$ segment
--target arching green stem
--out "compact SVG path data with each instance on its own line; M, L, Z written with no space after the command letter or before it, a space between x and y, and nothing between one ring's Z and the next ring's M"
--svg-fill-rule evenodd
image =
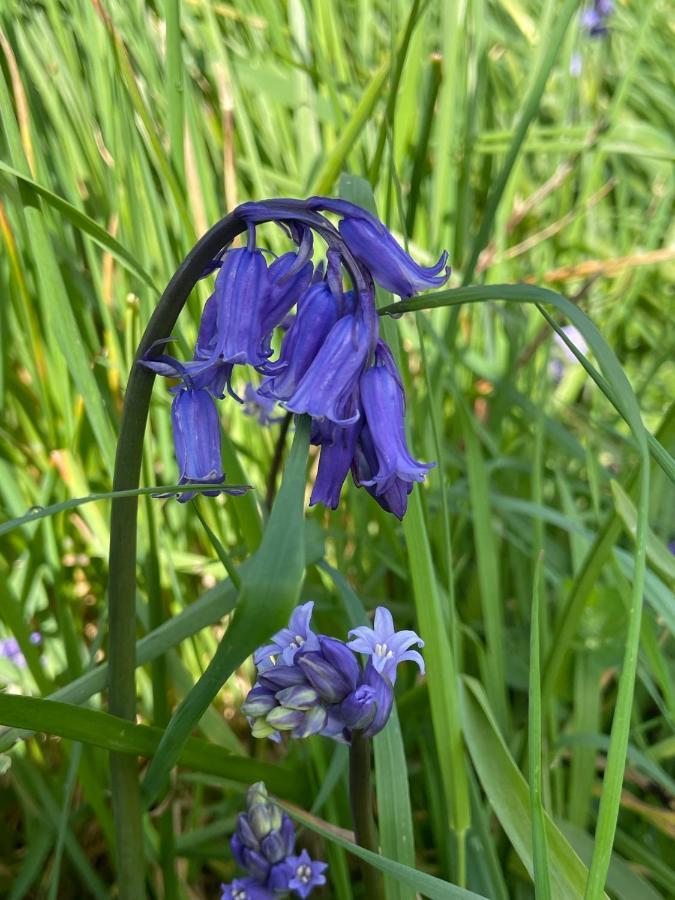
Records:
M113 490L136 489L139 483L144 436L154 378L154 373L136 364L156 341L168 337L194 285L212 259L239 234L245 230L245 223L231 214L219 222L195 245L174 275L162 296L141 339L128 382L116 455ZM112 503L109 566L109 708L111 713L133 721L136 710L135 666L136 620L136 538L138 497L115 498ZM142 900L146 897L141 810L137 761L133 756L111 753L110 760L113 811L117 843L119 894L121 900Z

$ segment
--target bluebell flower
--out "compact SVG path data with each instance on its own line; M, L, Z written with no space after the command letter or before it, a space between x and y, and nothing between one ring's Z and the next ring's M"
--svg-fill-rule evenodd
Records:
M241 879L235 879L230 885L224 884L221 885L221 900L275 900L275 893L262 885L254 878L249 877Z
M365 371L361 377L359 386L361 401L377 461L377 468L373 468L370 478L361 478L361 484L374 486L376 494L386 491L395 478L405 482L419 482L424 480L426 473L432 466L415 460L408 450L404 427L405 399L403 388L388 351L384 351L384 345L380 342L376 356L378 360L383 360L382 364L377 364Z
M335 423L344 426L357 421L359 414L353 403L353 396L361 373L366 363L370 348L372 337L368 324L358 315L346 315L335 323L291 397L284 404L290 411L308 414L319 419L326 418Z
M214 292L206 301L202 311L195 348L194 355L196 359L214 359L217 355L217 349L218 335L217 328L218 306L218 299Z
M218 414L213 397L206 389L195 390L181 389L174 397L172 405L172 421L175 449L179 470L179 484L197 483L202 484L223 482L224 478L221 457L220 426ZM194 492L181 494L178 500L184 502L194 497ZM206 495L215 496L218 492L210 492Z
M292 856L287 859L287 865L292 872L292 876L289 881L288 886L302 898L308 897L314 887L326 884L326 879L323 873L327 868L327 864L319 861L312 861L307 852L304 848L299 856Z
M199 399L205 417L207 404L200 391L222 400L226 390L263 424L271 423L271 402L275 400L291 412L310 415L321 449L318 474L310 502L337 508L342 486L350 467L357 486L364 486L384 509L402 517L413 482L421 481L429 466L416 461L407 449L403 428L403 389L390 353L378 338L378 319L375 304L375 281L403 297L445 283L449 274L444 253L435 266L423 268L406 253L378 219L354 204L315 196L309 200L283 199L241 204L234 213L248 225L247 247L220 250L203 275L217 269L213 294L205 303L192 360L181 363L154 347L142 364L181 383L172 388L183 404L186 390ZM275 221L297 247L268 264L256 243L256 225ZM249 384L243 402L232 389L234 366L246 364L265 377L257 391ZM291 320L277 360L271 362L273 330ZM314 235L319 235L327 246L325 262L313 263ZM186 443L180 454L184 463L193 446ZM322 212L340 216L338 228ZM202 468L200 460L183 468ZM345 273L352 287L345 291Z
M392 682L385 676L379 673L369 661L366 665L362 678L362 683L373 690L372 703L375 709L375 713L369 725L365 728L363 733L365 737L371 737L382 731L388 721L394 701Z
M449 277L451 271L447 265L448 253L444 252L434 266L427 268L421 266L412 259L395 240L383 223L370 213L357 205L347 201L318 197L308 200L308 205L314 209L332 212L342 217L338 231L354 256L383 288L402 297L410 297L420 291L443 285Z
M353 639L346 644L353 651L368 655L375 670L387 678L393 684L396 679L396 668L402 662L408 660L417 663L422 674L425 672L423 657L416 651L408 649L414 645L424 647L422 639L412 630L395 631L392 614L387 608L381 606L376 609L373 629L363 625L349 631L349 635Z
M262 251L246 247L228 251L215 280L214 297L215 317L211 314L208 321L209 329L201 335L201 345L210 349L211 356L220 357L226 362L256 366L262 365L269 357L272 351L263 324L263 313L270 289L269 271Z
M328 704L340 703L348 694L356 689L361 671L354 655L343 642L320 634L319 639L320 650L315 651L302 650L296 657L296 663L304 673L307 679L323 701Z
M288 627L282 629L273 636L270 644L258 649L253 658L259 672L263 672L271 668L279 661L286 666L291 666L299 649L318 650L319 644L317 636L310 628L310 622L314 606L314 601L309 601L299 606L293 611Z
M269 267L270 288L268 297L262 312L262 332L267 334L280 325L289 312L308 288L313 275L313 266L310 260L297 253L289 252L277 258ZM309 247L311 251L311 231L305 229L310 239Z
M298 857L295 853L295 828L289 817L270 799L263 781L252 786L247 793L247 812L238 817L236 829L231 839L232 854L237 864L247 872L248 877L234 880L231 885L221 885L223 898L230 900L241 900L279 897L297 889L290 883L298 876L306 893L301 894L305 898L314 886L325 883L325 878L321 874L326 868L326 864L312 861L305 850ZM309 868L299 872L300 865Z
M337 302L326 281L310 286L299 300L297 306L297 314L283 340L279 360L265 365L264 370L270 376L264 381L260 392L279 401L287 401L294 393L300 381L311 365L338 318L338 309Z
M339 706L339 717L342 724L342 728L347 727L351 729L365 730L375 718L376 708L375 702L376 692L374 688L366 684L360 684L342 700Z
M217 358L196 358L187 362L182 362L167 354L158 352L158 345L154 345L149 356L140 362L145 367L164 377L180 379L182 383L171 388L171 392L175 394L184 389L197 390L207 390L214 398L223 399L225 386L231 374L232 366ZM165 340L157 344L166 344Z
M600 37L606 35L608 31L607 22L614 10L614 3L610 0L593 0L592 5L584 10L581 17L581 24L590 37Z
M310 499L310 506L320 503L331 509L337 509L343 484L350 471L361 426L359 421L343 428L325 420L313 429L312 442L321 446L317 475Z

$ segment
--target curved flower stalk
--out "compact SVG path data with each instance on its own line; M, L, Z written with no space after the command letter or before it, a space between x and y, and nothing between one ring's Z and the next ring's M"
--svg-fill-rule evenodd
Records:
M296 837L294 825L288 816L270 800L264 782L258 782L250 787L247 793L247 811L239 816L236 829L231 839L231 848L235 860L247 873L247 877L235 879L231 884L222 884L221 900L278 900L291 896L308 897L314 888L326 883L324 872L327 868L327 863L312 860L304 848L298 856L295 852Z
M407 660L415 662L424 674L424 663L420 653L409 648L415 645L423 648L423 642L414 631L395 632L391 612L380 606L375 613L375 628L360 627L350 632L355 638L348 643L314 632L310 624L314 603L310 602L296 608L288 626L273 636L271 643L259 649L254 657L258 672L257 680L242 706L242 711L248 716L254 736L279 741L284 732L297 739L319 734L350 745L357 731L366 739L380 732L387 723L393 704L393 688L398 664ZM360 665L357 653L366 655L365 666Z
M282 199L246 203L235 209L235 216L245 224L249 235L246 247L222 251L204 271L204 278L216 271L213 294L205 304L192 360L181 364L155 345L141 362L160 375L180 379L175 391L173 425L182 484L222 480L214 400L223 399L225 389L265 426L276 421L269 413L276 402L295 414L309 414L313 421L313 442L321 447L319 473L311 501L336 509L344 481L351 470L356 487L363 486L384 509L402 518L413 483L423 480L430 465L416 461L408 449L404 429L405 402L401 380L389 348L379 337L375 298L375 282L406 299L421 290L443 285L450 273L445 252L434 266L425 269L408 255L378 219L355 204L323 197L312 197L307 200ZM256 226L269 221L279 224L297 247L269 263L256 243ZM248 385L242 402L235 392L231 381L237 365L250 365L264 377L258 390ZM319 236L327 246L326 261L313 265L314 235ZM287 326L278 358L273 361L272 336L275 329ZM337 228L323 213L340 217ZM180 499L188 500L194 495L187 491ZM189 418L189 433L183 424Z

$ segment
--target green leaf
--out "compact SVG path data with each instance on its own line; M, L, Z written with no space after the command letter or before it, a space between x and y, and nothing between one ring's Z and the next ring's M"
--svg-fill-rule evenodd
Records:
M303 507L306 481L306 466L310 429L308 417L299 417L297 421L296 433L287 462L281 487L277 496L259 549L240 571L242 584L237 611L206 670L172 716L144 780L143 791L146 803L151 803L165 784L168 774L180 756L181 748L219 690L235 669L261 644L286 623L298 599L305 568Z
M651 886L646 880L641 877L618 854L612 853L607 880L607 887L620 900L663 900L662 895ZM585 861L590 861L593 851L593 838L582 829L567 822L559 821L558 826L578 855Z
M155 727L135 724L104 712L79 707L55 701L4 694L0 694L0 723L17 728L46 733L113 751L144 757L151 757L158 747L163 734L162 730ZM245 785L263 779L272 791L290 799L302 800L305 794L305 780L299 773L230 753L221 747L196 738L189 738L181 749L177 762L198 772L222 777Z
M647 534L647 556L654 568L664 576L672 584L675 580L675 559L668 549L649 528ZM636 536L638 516L635 506L628 495L617 481L612 480L610 484L614 498L616 511L623 522L626 529L634 540Z
M394 705L386 728L373 739L378 811L378 825L381 849L384 856L391 858L414 869L415 863L414 836L408 777L408 768L397 711ZM386 878L385 889L388 900L415 900L415 892L399 880Z
M510 754L497 727L480 684L468 677L463 680L461 695L465 738L477 774L489 803L513 847L529 874L533 877L532 826L530 800L528 786ZM554 900L567 900L583 897L588 871L549 816L544 814L550 866L551 896Z
M426 873L372 852L361 847L349 840L341 829L331 827L326 823L296 808L282 803L287 812L301 824L329 841L334 843L400 882L432 900L476 900L482 896L462 888Z
M530 794L530 813L532 824L533 865L536 900L550 900L551 895L550 882L550 867L546 835L545 814L543 801L542 754L542 735L543 721L541 699L540 638L541 627L540 622L542 599L543 573L543 551L541 551L535 566L531 621L528 720L528 745Z
M125 268L151 288L155 293L159 292L151 277L140 265L131 253L94 220L63 198L6 163L0 160L0 171L16 179L31 192L43 198L47 204L58 212L75 227L86 234L118 260Z
M179 495L185 491L185 485L174 484L168 486L146 487L119 491L99 492L78 498L71 498L65 501L46 507L36 507L30 510L26 515L9 520L0 524L0 536L18 527L31 524L36 521L63 511L75 508L88 503L109 499L147 495ZM219 490L226 494L237 495L245 493L252 489L250 485L212 484L190 485L190 491L197 493Z

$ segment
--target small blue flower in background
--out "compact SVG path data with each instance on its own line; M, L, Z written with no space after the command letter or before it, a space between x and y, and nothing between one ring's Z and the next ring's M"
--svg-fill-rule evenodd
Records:
M393 688L398 664L408 660L415 661L424 674L424 663L419 653L409 648L415 645L423 647L422 641L414 631L395 632L391 614L383 607L378 607L375 616L375 630L363 626L350 632L356 637L349 643L312 631L310 623L314 603L308 602L293 611L289 625L273 636L271 643L259 649L254 656L259 676L241 708L250 721L253 736L278 741L285 732L295 739L317 734L350 744L354 730L362 731L365 737L373 736L384 728L390 715L394 699ZM356 653L364 653L369 657L363 669L359 663Z
M26 668L27 662L15 637L0 639L0 657L5 658L15 666L20 669ZM32 632L29 638L32 645L39 645L41 642L41 636L39 632Z
M245 386L243 400L243 411L245 415L255 417L261 426L267 427L279 421L282 417L273 415L276 405L276 400L265 396L249 381Z
M296 837L294 825L288 816L270 800L264 783L260 782L251 786L247 793L247 812L239 816L236 829L231 839L231 846L234 859L247 873L247 878L235 879L230 885L222 884L221 900L270 900L294 894L305 899L315 887L326 883L324 873L328 864L312 860L305 849L297 856L295 850Z
M573 351L559 334L555 333L554 338L553 353L549 362L549 372L554 382L559 383L570 366L578 366L579 362ZM588 345L580 331L574 326L564 326L561 330L569 342L583 355L588 353Z
M590 37L601 37L608 33L607 21L614 11L614 3L610 0L594 0L591 6L585 9L581 16L581 24Z
M216 271L214 290L204 307L192 361L182 363L158 350L165 342L153 347L142 364L158 374L179 379L174 402L174 440L183 484L220 470L216 462L217 415L212 410L213 400L224 398L225 389L265 426L278 420L270 416L275 403L296 414L308 414L313 420L312 442L321 447L318 475L311 501L336 509L344 481L351 470L356 487L363 486L382 508L402 518L413 483L423 480L431 465L417 462L407 448L404 431L405 402L401 380L389 348L379 337L375 298L375 283L403 298L444 284L450 273L445 252L434 266L423 268L403 250L380 220L353 203L321 197L304 200L282 199L241 204L234 212L248 227L247 246L221 252L202 276ZM269 264L256 244L256 225L277 222L297 247L282 255ZM236 365L251 365L264 378L257 390L248 382L243 400L232 389L233 370ZM313 266L314 234L326 244L326 261ZM273 330L286 327L278 358L271 360ZM181 423L189 415L196 429L190 435ZM338 228L323 213L339 216ZM180 499L190 499L194 494L184 493Z
M349 636L356 636L346 645L356 652L368 655L376 671L388 678L394 684L396 677L396 669L399 663L407 660L416 662L423 675L425 671L423 658L418 652L408 649L414 645L423 647L424 643L415 632L407 629L396 633L391 612L384 607L377 607L374 620L374 629L364 626L350 630Z

